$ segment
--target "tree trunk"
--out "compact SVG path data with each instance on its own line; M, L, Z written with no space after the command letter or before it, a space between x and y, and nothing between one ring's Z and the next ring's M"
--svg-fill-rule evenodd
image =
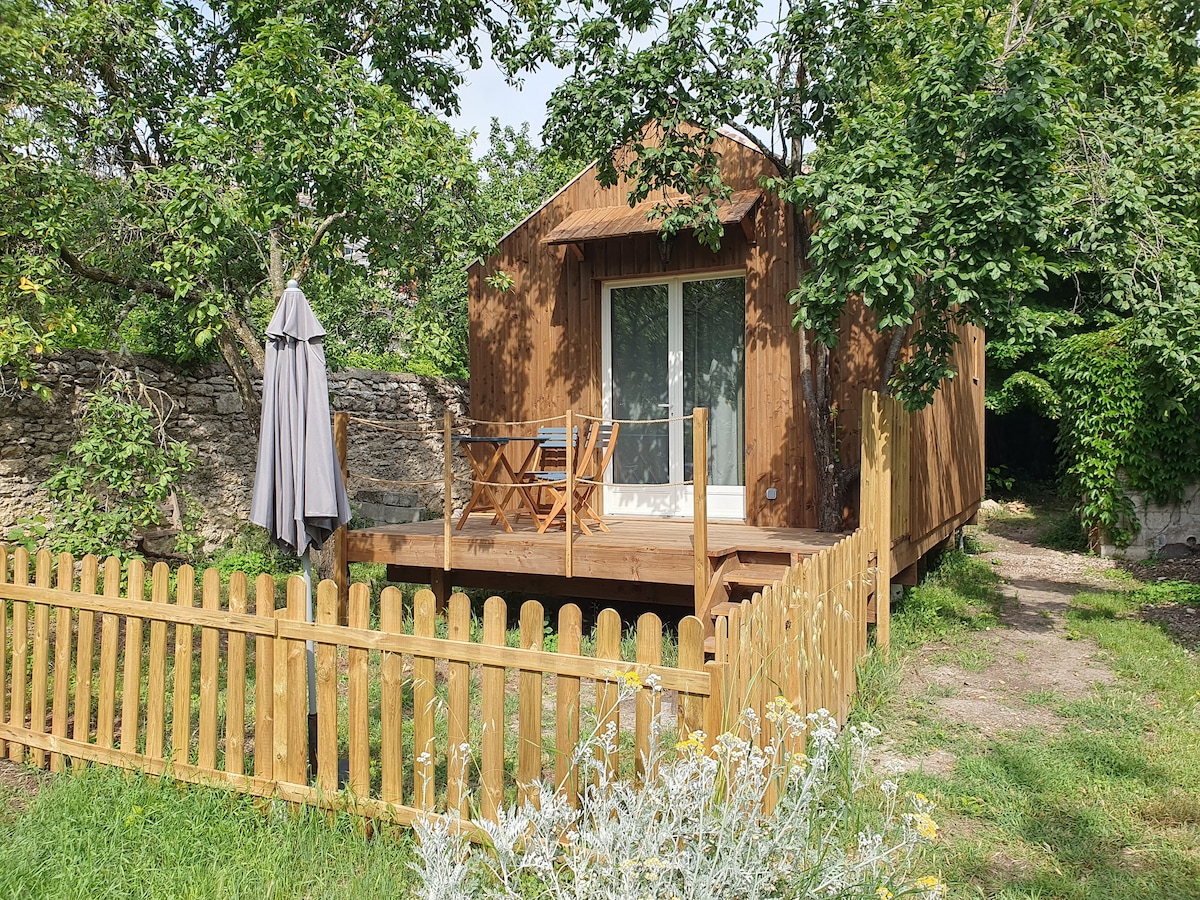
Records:
M259 433L261 414L261 401L253 382L253 371L242 356L240 344L229 327L220 329L217 340L219 350L230 371L243 404L244 414L248 417L255 434Z
M831 373L831 354L828 348L813 341L811 335L803 329L797 331L801 394L812 442L816 475L816 502L818 531L839 533L844 527L843 504L846 476L838 454L836 424L833 415ZM807 250L809 243L809 224L801 211L795 211L793 220L796 236L794 264L797 280L807 268Z

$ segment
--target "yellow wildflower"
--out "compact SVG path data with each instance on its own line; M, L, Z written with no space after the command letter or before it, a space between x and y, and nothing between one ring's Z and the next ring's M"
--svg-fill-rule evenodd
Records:
M886 887L881 885L877 889L875 893L879 900L893 900L894 896L893 892Z
M929 875L916 879L915 886L920 890L924 891L927 896L936 897L942 897L946 891L946 887L937 876Z
M936 822L932 817L925 813L922 813L915 816L913 822L914 828L921 837L932 842L936 840L938 833L938 826Z
M639 675L636 670L630 670L624 673L620 673L624 680L625 686L635 691L639 691L642 687L642 683Z

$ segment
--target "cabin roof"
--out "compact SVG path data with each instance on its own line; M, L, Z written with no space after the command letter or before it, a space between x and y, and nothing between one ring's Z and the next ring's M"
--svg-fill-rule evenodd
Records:
M549 245L579 243L586 241L658 233L662 222L651 215L664 201L648 200L631 207L626 205L588 208L573 212L543 238L542 242ZM763 195L761 190L735 191L728 200L720 205L718 214L721 225L738 225L751 214ZM674 198L664 202L669 203L682 198Z

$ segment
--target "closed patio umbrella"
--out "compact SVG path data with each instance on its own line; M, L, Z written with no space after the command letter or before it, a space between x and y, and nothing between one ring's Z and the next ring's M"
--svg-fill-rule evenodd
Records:
M326 539L351 519L349 502L337 457L332 432L323 341L324 331L296 280L289 280L267 329L259 451L251 508L251 521L267 529L272 539L292 549L301 559L307 591L306 617L313 622L310 549L320 549ZM311 642L309 646L309 716L315 715L315 683Z

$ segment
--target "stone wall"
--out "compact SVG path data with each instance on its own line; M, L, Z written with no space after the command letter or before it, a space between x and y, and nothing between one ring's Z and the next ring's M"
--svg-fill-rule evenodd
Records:
M172 438L188 442L196 452L197 464L186 480L185 489L201 511L201 529L208 544L217 544L247 525L257 449L255 432L224 363L182 370L156 359L86 351L49 356L39 366L40 378L53 392L47 403L26 392L0 394L0 532L34 513L54 516L39 485L51 471L56 457L65 452L76 438L86 395L114 373L125 378L140 377L142 382L163 392L172 411L166 428ZM446 407L457 416L467 415L467 385L452 380L353 369L330 374L331 405L356 417L392 422L424 421L432 433L426 436L372 428L352 422L349 437L350 494L355 506L404 505L442 510L442 484L400 488L375 481L440 481L443 472L442 419ZM464 505L463 479L470 473L460 455L456 453L456 508Z
M1184 496L1179 503L1167 505L1149 503L1139 492L1130 492L1140 529L1126 548L1119 548L1106 541L1101 543L1101 555L1121 557L1132 560L1139 560L1157 554L1172 558L1186 558L1200 554L1200 485L1194 485L1184 491Z

